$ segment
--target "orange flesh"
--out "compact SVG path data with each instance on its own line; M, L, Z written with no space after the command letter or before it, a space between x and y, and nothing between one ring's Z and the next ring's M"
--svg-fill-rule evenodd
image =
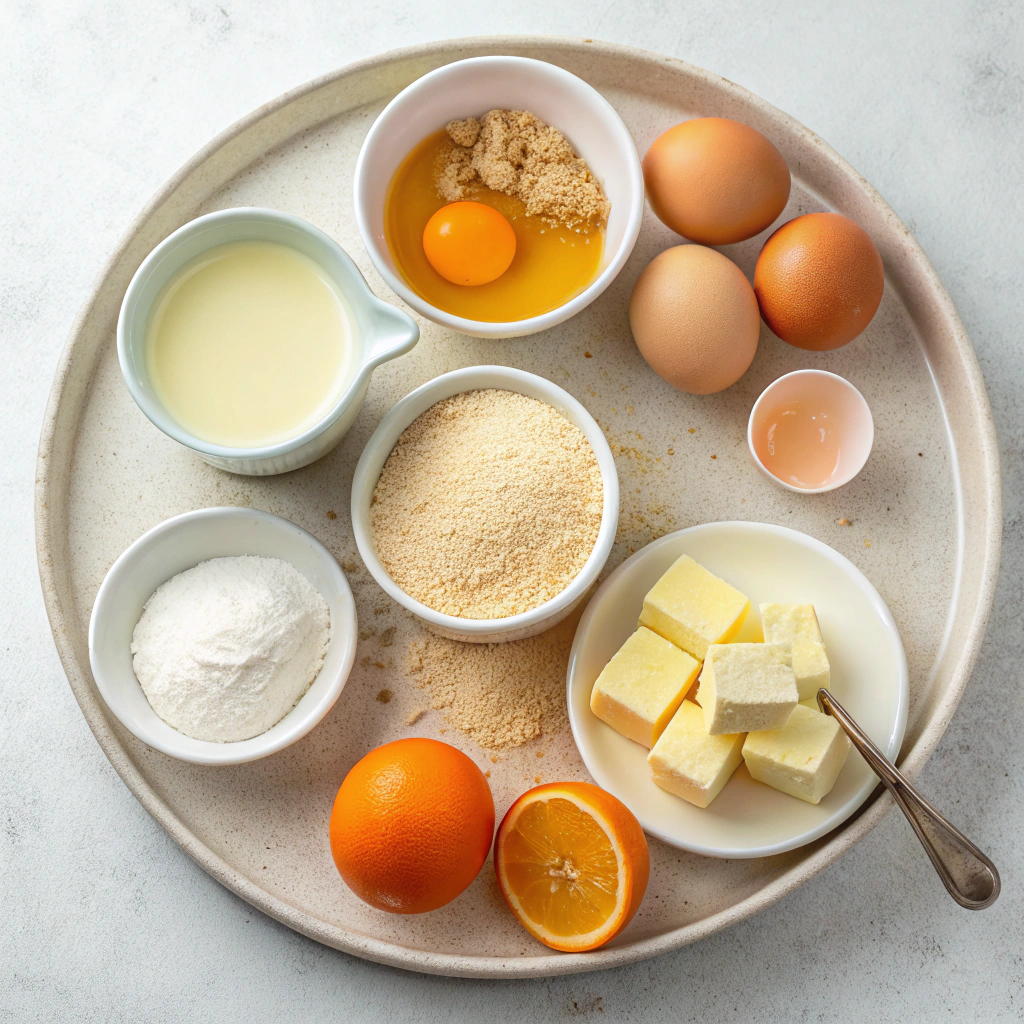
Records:
M615 912L619 882L619 871L616 854L605 831L592 816L564 797L531 802L522 811L504 839L503 858L505 883L518 900L522 912L549 935L573 937L591 932L603 926Z
M551 225L540 217L526 216L523 201L482 187L467 198L494 208L508 220L516 235L516 252L509 269L493 282L470 287L447 282L429 263L423 248L423 231L432 215L447 203L436 189L436 163L449 142L443 129L427 137L414 148L399 167L391 183L385 205L385 238L399 271L411 288L430 304L449 313L477 321L502 322L522 320L556 309L587 287L597 275L603 247L603 228L595 227L572 229Z

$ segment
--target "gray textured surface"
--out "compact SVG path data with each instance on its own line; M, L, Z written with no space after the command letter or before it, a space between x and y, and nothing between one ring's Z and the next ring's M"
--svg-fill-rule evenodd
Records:
M808 17L799 5L663 4L590 10L581 4L524 3L511 16L454 3L433 17L409 3L350 9L317 1L302 5L173 4L142 12L80 5L0 7L6 117L0 222L5 240L0 311L5 357L3 416L8 447L0 472L7 572L0 597L5 655L0 693L1 895L6 912L0 963L0 1013L16 1020L196 1020L341 1018L439 1020L457 1013L475 1019L595 1017L630 1020L1018 1020L1024 999L1020 898L1021 708L1022 474L1020 294L1014 287L1024 255L1024 194L1019 167L1024 93L1024 17L1008 5L939 4L915 14L891 4L847 4L840 13ZM494 31L532 31L594 36L671 52L746 85L815 129L881 190L928 250L973 336L987 378L1002 443L1007 521L1003 574L987 647L953 725L921 778L923 788L992 855L1003 871L1004 895L992 910L972 917L948 901L904 823L892 817L844 860L767 913L698 945L618 972L538 983L481 983L419 977L357 961L313 944L253 912L194 867L137 805L109 767L81 719L56 660L38 593L31 533L31 484L38 427L58 349L98 267L133 215L168 174L221 127L292 85L357 57L418 40Z

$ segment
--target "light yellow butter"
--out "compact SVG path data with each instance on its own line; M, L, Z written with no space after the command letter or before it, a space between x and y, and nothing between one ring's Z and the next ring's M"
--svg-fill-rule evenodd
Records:
M662 733L699 673L701 664L667 640L648 629L641 627L632 634L604 668L594 685L591 696L591 709L600 718L623 735L650 748Z
M766 642L791 642L796 639L805 639L823 642L816 614L812 604L763 603L759 605Z
M661 788L702 808L707 807L717 796L742 760L743 734L710 736L706 730L702 710L691 701L684 700L647 757L653 781Z
M750 607L750 602L743 594L705 569L689 556L685 555L678 559L658 581L644 599L640 623L669 640L698 660L703 661L711 644L728 642L737 634Z
M798 703L799 696L791 662L791 649L789 644L733 643L709 647L700 678L699 697L708 733L715 735L781 728Z
M782 729L750 732L743 745L742 755L753 778L797 798L816 804L831 791L848 755L850 742L835 719L800 704Z
M768 603L759 605L766 642L783 642L792 644L792 664L801 700L815 696L819 688L828 686L830 682L830 666L814 608L811 604L789 604Z

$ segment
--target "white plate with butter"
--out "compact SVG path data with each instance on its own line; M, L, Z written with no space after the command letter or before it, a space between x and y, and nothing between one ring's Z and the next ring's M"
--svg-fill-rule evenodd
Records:
M735 641L761 641L760 602L813 603L831 664L831 690L889 758L895 761L906 727L909 685L906 657L893 617L875 588L849 560L818 540L785 527L747 522L719 522L696 526L664 536L631 556L608 577L592 599L577 629L567 676L568 711L573 734L584 763L597 783L621 799L635 814L646 832L669 844L698 854L727 858L751 858L779 854L812 842L840 825L865 801L879 781L857 753L851 751L832 791L815 806L754 781L742 763L716 799L706 808L699 808L657 787L651 779L646 747L627 739L595 716L590 708L591 689L602 669L635 629L646 594L679 556L686 554L749 597L752 607Z

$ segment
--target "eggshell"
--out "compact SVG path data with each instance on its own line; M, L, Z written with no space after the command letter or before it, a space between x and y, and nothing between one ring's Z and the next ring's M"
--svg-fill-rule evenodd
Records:
M791 181L789 170L780 152L764 135L748 125L724 118L710 117L686 121L667 130L653 142L642 163L648 199L656 215L670 228L687 238L706 245L732 244L749 238L768 227L784 210L790 193Z
M842 347L860 334L867 326L879 307L884 289L884 265L876 246L866 231L849 218L837 213L810 213L782 224L764 243L754 271L754 287L764 321L776 335L793 346L808 350L822 351Z
M693 394L711 394L733 385L749 367L756 353L760 329L760 315L753 289L738 266L718 251L697 245L680 245L662 252L643 270L632 291L629 313L631 329L640 352L656 373L679 390Z

